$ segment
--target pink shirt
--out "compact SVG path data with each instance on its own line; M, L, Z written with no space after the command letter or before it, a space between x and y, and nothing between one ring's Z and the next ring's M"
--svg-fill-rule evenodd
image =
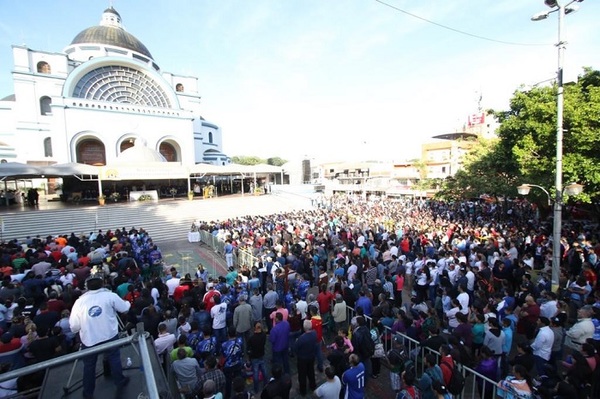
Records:
M281 313L283 316L283 320L287 321L288 319L289 312L288 311L286 308L280 308L282 309L277 309L270 314L270 317L273 321L273 325L276 325L277 322L275 318L276 313Z

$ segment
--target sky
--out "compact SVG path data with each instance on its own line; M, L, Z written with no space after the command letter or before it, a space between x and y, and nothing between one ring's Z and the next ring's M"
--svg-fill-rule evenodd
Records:
M0 98L13 93L11 73L13 64L11 45L25 45L34 50L61 52L81 30L99 24L103 10L111 4L120 13L125 29L145 44L163 71L198 77L203 117L223 129L223 152L230 156L280 157L289 160L312 159L323 161L401 161L420 157L420 145L438 134L461 131L469 115L477 112L479 96L482 109L507 110L514 90L553 79L556 75L558 23L557 12L544 21L532 22L530 16L549 9L542 0L168 0L53 0L0 0ZM568 43L564 59L565 81L574 81L586 66L600 70L600 1L589 0L577 4L580 10L565 17L563 35Z

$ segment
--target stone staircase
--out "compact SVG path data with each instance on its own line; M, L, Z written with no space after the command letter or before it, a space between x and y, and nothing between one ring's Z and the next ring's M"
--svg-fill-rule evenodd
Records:
M282 195L272 195L254 196L247 195L243 196L230 196L206 200L168 199L157 202L106 203L106 206L86 205L65 205L58 204L52 209L10 210L3 211L0 216L3 227L1 239L5 241L16 238L21 240L28 236L43 236L74 233L77 235L86 234L99 229L106 231L124 227L129 230L132 226L139 228L144 228L157 244L178 240L185 239L192 223L196 219L207 221L219 220L238 216L268 214L309 207L310 202L304 198Z

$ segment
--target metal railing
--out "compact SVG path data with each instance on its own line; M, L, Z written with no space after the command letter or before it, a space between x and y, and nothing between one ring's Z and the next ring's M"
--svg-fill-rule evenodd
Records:
M204 230L200 230L200 241L210 247L222 259L224 259L225 254L224 250L225 242L209 232ZM245 265L251 268L253 266L260 260L252 254L250 250L244 249L235 249L233 255L233 264L239 267Z
M479 397L484 398L496 398L499 388L497 382L479 373L471 368L456 362L456 366L463 376L465 380L465 385L463 391L460 395L453 395L457 398L467 399ZM391 328L384 326L384 335L388 335L393 339L382 340L386 354L391 349L394 336L398 336L403 339L404 345L409 354L415 354L414 362L417 373L420 377L425 371L425 366L424 359L426 354L430 353L434 354L438 363L441 355L439 352L427 347L421 346L421 342L399 332L392 332ZM356 314L355 310L347 305L347 319L348 323ZM368 316L362 316L366 319L369 330L372 326L372 318ZM491 389L491 394L485 392ZM477 386L481 383L481 387Z
M79 351L61 356L42 362L0 374L0 383L8 380L13 379L64 364L82 359L84 357L94 354L100 354L105 352L110 349L116 348L128 344L134 344L137 342L139 346L139 352L144 373L147 391L149 399L159 399L160 397L154 374L146 340L148 333L143 331L143 323L138 323L136 333L132 335Z

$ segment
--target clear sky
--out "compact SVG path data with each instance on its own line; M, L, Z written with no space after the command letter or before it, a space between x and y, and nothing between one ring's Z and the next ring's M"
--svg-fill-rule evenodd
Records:
M263 158L278 156L290 160L313 158L320 160L402 160L419 157L421 144L432 136L461 130L469 114L476 112L479 95L483 109L507 110L511 94L522 84L528 86L553 78L556 72L558 19L555 12L545 21L531 22L531 15L548 9L541 0L216 0L115 0L111 3L120 14L125 28L145 44L162 70L199 77L204 118L220 126L224 135L224 152L228 155L255 155ZM81 30L98 24L103 10L110 5L110 0L0 0L0 98L13 92L11 77L12 63L11 44L24 44L33 49L54 52L61 52ZM565 58L565 81L574 80L586 65L600 70L600 1L589 0L579 3L580 10L566 17L564 35L568 42ZM425 21L402 11L469 34L460 33ZM497 41L523 44L504 44Z

